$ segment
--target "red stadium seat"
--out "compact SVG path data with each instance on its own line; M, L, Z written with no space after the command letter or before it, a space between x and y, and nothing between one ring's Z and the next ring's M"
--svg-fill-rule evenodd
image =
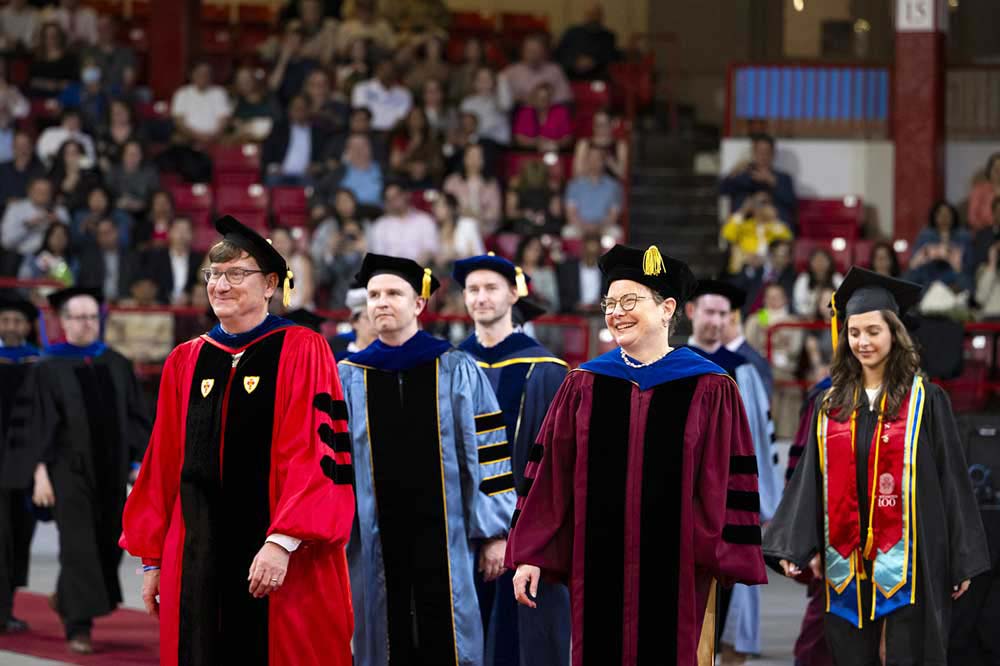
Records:
M212 148L212 158L217 181L221 180L219 176L228 176L234 174L251 174L256 178L260 173L260 149L256 144L250 143L231 145L217 145Z
M307 196L304 188L298 187L276 187L271 189L272 211L274 215L276 225L284 227L306 226L309 218Z
M486 36L494 33L497 28L496 17L493 13L476 11L456 11L451 14L450 32L453 34L458 34L466 36Z
M794 262L797 273L807 270L809 258L813 252L819 249L824 249L833 256L836 271L845 274L852 264L852 252L850 244L843 239L836 239L832 240L801 238L794 242Z
M240 213L238 217L239 221L263 236L267 237L269 233L268 215L266 211L248 211Z
M201 253L206 253L220 238L219 234L212 225L206 224L195 224L193 231L192 249Z
M440 195L438 191L434 189L429 189L425 190L415 190L411 192L411 205L416 208L433 216L433 208L435 203Z
M248 4L239 4L237 11L238 21L241 26L247 26L249 25L273 27L276 23L277 17L273 4L250 3Z
M263 185L257 184L244 185L228 184L221 184L216 186L216 193L215 204L220 213L230 213L237 216L247 213L262 213L266 216L269 209L269 197L267 189Z
M802 237L820 239L845 238L849 243L857 239L864 219L864 206L860 197L846 196L841 199L800 199L798 207L798 226Z
M201 42L200 46L202 55L208 55L229 56L232 52L234 48L235 42L233 31L224 26L206 26L201 32Z
M203 226L209 222L213 206L213 194L211 189L208 185L201 183L194 184L184 184L172 186L169 190L174 200L175 208L178 215L190 217L195 228Z
M201 3L200 18L203 25L207 25L214 26L223 24L227 24L231 22L231 7L230 3L220 4Z
M547 15L525 13L507 12L503 12L500 16L500 31L506 35L515 34L521 36L533 33L549 33L549 21Z

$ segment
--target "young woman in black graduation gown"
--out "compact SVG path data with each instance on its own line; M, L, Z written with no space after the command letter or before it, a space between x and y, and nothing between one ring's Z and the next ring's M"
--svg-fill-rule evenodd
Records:
M919 299L921 287L854 267L834 297L835 358L831 370L832 388L819 397L805 453L764 536L764 553L770 567L794 577L807 568L826 581L827 639L837 666L945 665L952 602L968 589L970 578L990 568L986 544L948 394L919 373L919 356L900 316Z

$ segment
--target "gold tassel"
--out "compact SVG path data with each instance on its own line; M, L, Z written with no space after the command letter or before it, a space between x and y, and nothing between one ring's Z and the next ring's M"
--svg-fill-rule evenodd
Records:
M285 308L289 308L291 301L291 293L294 289L293 284L294 274L290 269L286 271L286 275L283 282L283 292L282 303Z
M835 355L838 347L839 330L837 311L835 305L835 295L831 300L830 306L832 311L831 324L832 347Z
M424 274L422 280L421 297L428 300L431 296L432 276L432 270L429 268L424 268Z
M495 253L493 251L489 251L488 253L487 251L487 256L491 257L495 256Z
M645 252L643 258L643 274L649 276L659 275L665 271L664 263L661 255L658 249L655 245L651 245Z
M521 267L517 266L515 269L515 282L517 294L518 297L527 297L529 294L525 276Z

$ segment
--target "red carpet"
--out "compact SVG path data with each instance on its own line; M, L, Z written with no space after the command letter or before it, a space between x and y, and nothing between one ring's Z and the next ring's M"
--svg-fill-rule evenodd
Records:
M19 592L15 601L15 615L29 624L32 628L29 632L13 635L0 634L0 649L26 655L86 666L145 666L159 663L158 648L158 622L143 612L129 609L120 609L107 617L96 619L92 637L95 654L87 656L72 655L67 649L62 625L56 613L51 610L45 596L31 593Z

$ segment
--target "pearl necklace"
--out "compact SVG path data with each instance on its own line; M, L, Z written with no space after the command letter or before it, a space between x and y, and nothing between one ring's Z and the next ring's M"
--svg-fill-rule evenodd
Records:
M652 361L645 363L633 363L629 358L624 349L620 348L621 357L624 363L629 367L637 369L643 368L654 364L663 359L663 358L673 350L669 350Z

